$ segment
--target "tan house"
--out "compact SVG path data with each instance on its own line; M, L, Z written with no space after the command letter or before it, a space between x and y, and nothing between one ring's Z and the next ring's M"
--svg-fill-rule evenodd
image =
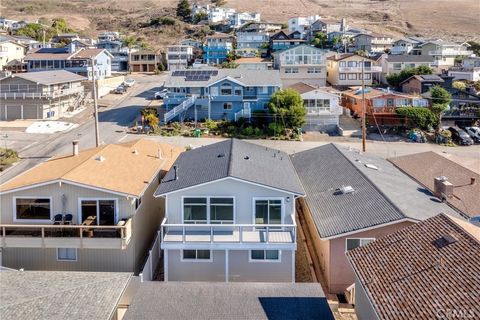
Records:
M14 60L22 60L25 55L26 47L12 40L5 39L7 40L0 41L0 71L2 71L6 65L10 62Z
M131 52L129 56L129 70L132 72L153 72L157 69L158 65L161 61L161 56L153 51L149 50L141 50L139 51Z
M1 262L3 266L16 269L39 270L138 272L160 225L163 214L163 201L152 196L161 178L181 152L179 148L146 140L137 140L125 143L105 145L96 148L78 151L78 144L74 141L72 154L57 156L16 177L0 186L0 202L1 206L0 227Z
M374 79L378 79L379 75L382 70L375 60L369 58L365 58L356 54L349 53L347 54L338 54L327 58L327 82L333 86L341 86L345 87L361 85L362 83L362 60L363 62L363 72L365 76L365 85L370 86L372 85Z
M394 40L391 36L380 34L375 33L367 34L363 33L354 37L355 46L355 50L368 51L366 52L374 54L379 53L383 53L387 51L392 49Z
M318 277L325 278L328 292L334 294L342 294L350 289L355 280L353 271L344 253L361 246L442 212L458 216L455 210L439 201L435 202L431 200L432 196L424 193L420 185L412 180L383 158L366 155L357 151L330 144L291 155L292 161L305 190L307 197L299 199L297 210L299 218L306 226L310 237L313 254L312 258Z

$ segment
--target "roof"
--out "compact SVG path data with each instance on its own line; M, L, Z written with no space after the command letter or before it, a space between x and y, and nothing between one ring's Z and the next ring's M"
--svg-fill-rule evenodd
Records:
M373 307L380 319L400 320L405 319L430 319L439 318L439 312L449 314L454 311L463 312L473 319L480 318L479 296L480 286L480 228L472 226L466 227L466 223L442 214L408 227L379 239L369 244L347 252L347 256ZM454 242L440 248L434 243L445 236L453 237Z
M292 161L306 193L305 201L311 214L321 238L331 238L373 227L405 220L421 221L442 212L456 214L456 212L443 203L431 200L431 195L425 193L421 186L397 169L385 159L360 153L356 150L352 150L332 144L322 146L291 155ZM355 190L351 193L342 194L338 189L349 185ZM377 169L367 168L367 164L374 165Z
M393 95L406 98L421 98L423 97L411 95L406 93L402 93L390 90L391 89L377 89L368 87L366 88L365 89L365 99L371 99L381 97L387 95ZM355 98L357 98L361 99L362 95L362 91L361 87L353 87L350 89L342 92L343 95Z
M186 188L210 182L229 177L238 179L263 186L297 194L302 196L304 192L289 157L286 153L273 149L236 139L227 140L182 153L174 163L178 171L178 179L175 179L175 170L171 169L166 175L154 195L159 196Z
M0 319L43 320L72 318L77 319L98 319L110 320L115 311L119 301L131 278L131 274L127 273L99 272L29 271L0 271Z
M234 36L232 35L227 34L223 33L216 32L216 33L212 35L208 35L207 34L206 39L221 38L234 38Z
M279 320L302 319L307 320L312 319L334 320L321 286L317 283L253 283L185 282L154 282L142 282L125 315L124 320L143 319L187 320L194 319L199 320L222 319L252 319L261 320L274 319Z
M82 81L87 79L84 77L76 74L65 70L52 70L50 71L43 71L20 73L14 73L11 77L19 78L36 83L44 85L49 85L62 83Z
M271 60L258 57L243 57L233 61L237 64L250 63L269 63L273 62Z
M327 57L327 60L338 61L340 61L351 57L356 56L360 58L362 58L366 60L373 60L368 57L364 57L359 55L355 53L347 53L343 54L338 54Z
M444 79L437 75L413 75L400 83L400 85L406 82L408 82L414 79L419 81L422 82L427 82L444 83Z
M210 69L213 70L218 70L218 72L213 74L211 73L207 80L201 80L187 81L185 76L178 76L171 73L168 77L165 83L165 87L205 87L224 79L229 79L243 84L246 86L274 86L281 87L282 85L279 72L278 70L258 70L240 69ZM191 71L187 70L184 72L195 72L195 70Z
M313 91L317 91L337 96L341 96L341 92L331 87L320 87L314 86L310 84L302 82L297 82L285 88L289 88L294 90L301 94L302 94Z
M434 61L434 56L426 55L388 55L387 60L390 63L394 63L413 62L411 63L418 62L422 62L433 63Z
M434 189L434 178L440 176L445 176L454 186L454 197L448 198L447 202L459 210L471 217L480 216L480 203L478 195L480 194L480 175L440 155L433 152L425 152L410 155L391 158L389 160L394 165L417 181L431 191ZM471 178L476 178L476 184L470 184Z
M105 52L107 55L112 56L106 49L93 49L85 48L85 49L77 51L77 53L71 58L74 59L86 59L97 56L103 52Z
M80 48L74 52L69 52L69 47L63 47L59 48L41 48L37 50L33 51L33 50L24 57L25 61L32 60L36 60L49 59L58 60L81 59L88 59L97 56L104 51L108 55L112 56L107 50L103 49L98 49Z
M160 170L168 170L175 159L182 150L177 147L148 140L141 139L126 143L103 145L99 147L85 150L75 156L71 154L59 156L53 158L16 177L0 186L0 194L21 189L58 181L66 183L73 183L106 191L138 197L142 195L145 189ZM160 159L157 157L160 151Z

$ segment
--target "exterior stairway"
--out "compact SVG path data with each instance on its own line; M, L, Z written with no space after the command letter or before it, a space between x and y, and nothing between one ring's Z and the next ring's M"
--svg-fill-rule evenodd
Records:
M178 115L187 110L192 106L194 105L195 101L195 96L191 96L185 100L180 104L164 114L163 119L164 123L166 123L174 118Z

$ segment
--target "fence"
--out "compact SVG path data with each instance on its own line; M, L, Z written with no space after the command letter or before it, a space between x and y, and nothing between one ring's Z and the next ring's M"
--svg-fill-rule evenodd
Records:
M151 248L150 249L146 260L142 270L139 275L141 282L148 281L154 281L155 272L157 268L160 261L161 253L161 248L160 244L161 242L161 238L160 231L157 231L157 234Z

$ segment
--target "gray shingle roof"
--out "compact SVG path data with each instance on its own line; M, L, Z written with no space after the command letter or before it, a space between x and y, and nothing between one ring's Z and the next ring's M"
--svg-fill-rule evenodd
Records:
M425 194L425 190L418 184L397 169L385 159L360 153L349 149L330 144L292 155L292 161L306 192L305 200L314 219L318 232L323 239L407 218L415 220L423 220L442 212L458 215L450 208L444 204L432 201L431 196ZM356 191L348 194L341 194L335 189L350 185ZM378 170L367 168L365 164L373 164Z
M258 70L236 69L218 69L218 75L209 77L209 80L201 81L186 81L184 76L173 76L170 74L165 83L165 87L204 87L223 79L229 77L237 81L242 83L246 86L274 86L281 87L282 84L278 70Z
M131 274L127 273L95 272L33 271L0 271L0 320L12 320L16 319L29 320L84 319L110 319L117 306L118 302L130 280Z
M63 70L54 70L50 71L42 71L22 73L17 73L12 76L14 77L21 78L29 81L45 85L48 85L60 83L73 82L86 80L86 78L71 72Z
M178 177L176 181L173 167L166 175L159 186L155 194L157 196L200 184L217 180L222 178L231 177L297 194L303 195L304 191L288 155L284 152L235 139L231 139L182 153L174 164L178 171Z
M412 62L410 63L421 62L432 63L434 62L434 58L433 56L425 55L389 55L386 60L390 63L395 63Z
M257 320L268 319L284 320L297 319L307 320L312 319L330 320L334 319L320 285L316 283L235 283L169 282L144 282L140 286L125 315L124 320L149 319L178 320L214 320L227 319L238 320L253 319Z

